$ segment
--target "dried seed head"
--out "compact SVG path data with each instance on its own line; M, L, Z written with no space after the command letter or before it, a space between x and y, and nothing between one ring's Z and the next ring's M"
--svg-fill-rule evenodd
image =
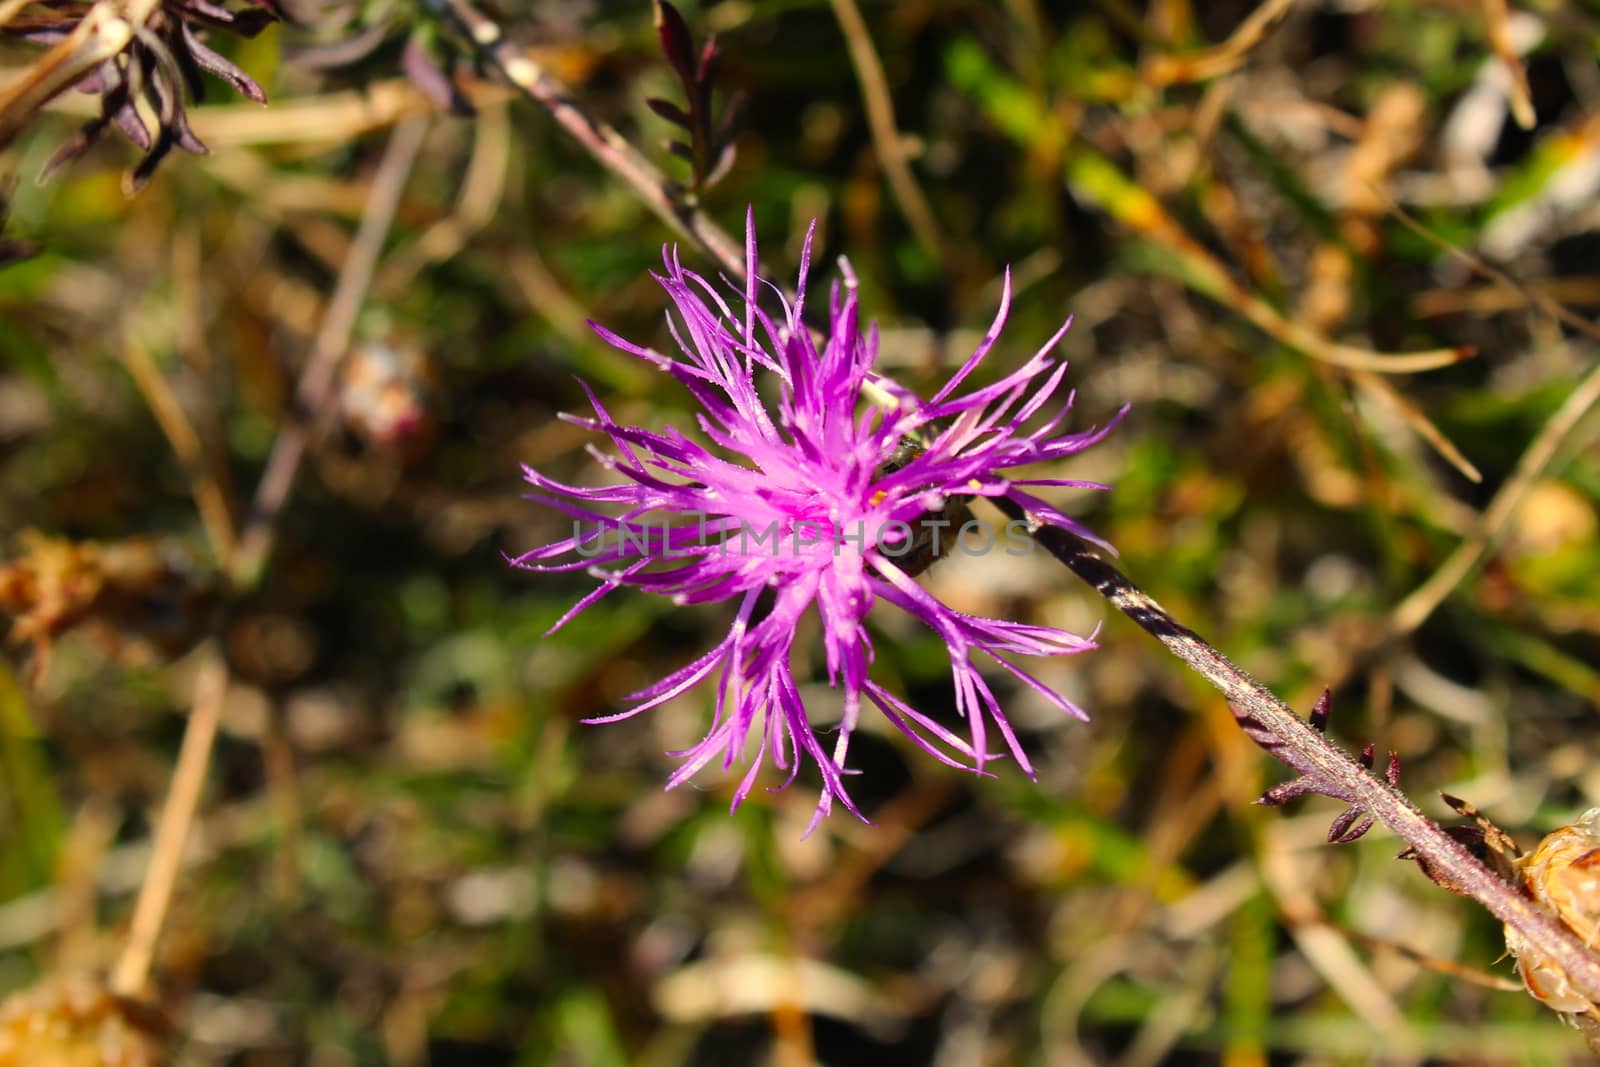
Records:
M8 561L0 557L0 625L8 614L14 618L8 637L12 643L33 643L35 656L32 674L35 681L45 672L54 640L73 628L88 624L110 653L132 662L177 654L197 640L214 592L214 577L182 541L131 538L115 542L77 542L29 530L16 537L17 555Z
M1547 835L1533 852L1514 861L1524 891L1555 914L1579 939L1592 948L1600 941L1600 808L1591 808L1575 824L1562 827ZM1600 1015L1600 1009L1579 992L1555 961L1537 952L1510 926L1505 931L1508 949L1516 960L1519 972L1530 993L1554 1011Z
M341 374L340 399L341 414L347 427L372 449L381 454L408 463L421 459L428 451L438 431L434 400L437 392L437 374L427 354L418 345L399 339L357 345L345 360Z
M0 1067L156 1067L164 1062L164 1024L154 1010L133 1000L116 996L93 979L82 976L48 981L15 994L0 1003Z

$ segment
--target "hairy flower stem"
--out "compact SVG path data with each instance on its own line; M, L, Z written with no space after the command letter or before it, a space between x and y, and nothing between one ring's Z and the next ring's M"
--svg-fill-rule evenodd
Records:
M1070 532L1056 526L1038 523L1018 505L1002 497L992 500L1006 515L1029 522L1035 540L1103 597L1219 690L1231 704L1251 717L1322 776L1357 798L1357 805L1393 831L1450 884L1471 897L1560 965L1571 982L1591 1000L1600 1000L1600 959L1553 917L1487 868L1386 781L1364 769L1262 685L1193 631L1178 622L1152 598Z

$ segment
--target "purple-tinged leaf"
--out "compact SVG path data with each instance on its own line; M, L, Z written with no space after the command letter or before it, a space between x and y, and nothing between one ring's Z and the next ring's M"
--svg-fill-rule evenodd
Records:
M259 104L267 104L266 94L259 84L239 67L201 42L190 26L185 22L181 27L182 36L190 57L198 67L228 83L235 91Z
M56 170L82 156L93 143L104 124L104 120L95 120L84 125L57 148L46 161L40 171L39 180L43 182L53 175Z
M734 144L730 142L723 145L716 162L702 182L703 187L710 188L723 179L731 169L736 157L736 150Z
M1313 706L1309 718L1310 725L1319 732L1325 733L1331 712L1331 690L1325 688L1322 694Z
M1300 773L1297 777L1268 789L1257 801L1260 805L1277 806L1308 795L1320 795L1343 801L1351 806L1335 817L1328 831L1328 840L1333 843L1349 843L1361 837L1374 825L1373 816L1355 804L1356 795L1347 784L1326 776L1302 753L1287 746L1250 714L1230 704L1237 721L1248 737L1272 756ZM1331 693L1325 689L1310 712L1309 725L1320 734L1325 733L1331 713ZM1385 777L1392 786L1398 783L1399 761L1396 753L1390 752ZM1356 760L1363 769L1371 771L1375 758L1375 746L1368 744Z
M160 130L150 150L133 169L126 174L124 180L124 191L129 195L136 194L146 186L161 162L169 153L175 142L174 137L166 128Z
M1327 840L1334 844L1347 844L1359 839L1373 826L1375 820L1369 815L1365 815L1359 808L1351 807L1336 816L1328 831Z
M655 0L654 7L655 23L665 54L687 89L694 85L693 52L693 41L687 24L673 5L665 0Z
M694 86L703 93L705 98L709 98L711 86L715 79L716 64L720 53L716 36L711 34L707 39L702 49L696 66Z
M142 151L149 151L153 143L151 134L131 100L125 100L111 113L111 119L131 142Z
M1309 795L1320 795L1322 791L1318 784L1309 777L1300 776L1266 790L1254 803L1265 806L1280 806L1292 800Z
M188 152L195 155L210 155L210 148L204 144L192 130L189 124L186 109L180 104L173 122L172 127L176 144Z
M741 90L735 90L728 97L724 105L723 113L717 125L717 132L719 139L726 140L731 133L734 125L746 105L749 96Z
M664 99L652 97L646 100L646 105L658 116L687 130L692 128L690 116L679 107Z

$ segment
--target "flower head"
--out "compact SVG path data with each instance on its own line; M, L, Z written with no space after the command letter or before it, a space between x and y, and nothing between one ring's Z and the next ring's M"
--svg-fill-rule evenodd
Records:
M209 150L190 129L184 96L199 101L204 95L203 72L214 75L251 100L265 105L266 93L247 73L205 44L202 38L214 28L253 38L280 17L278 0L242 0L240 8L229 8L220 0L160 0L145 21L133 27L131 40L123 50L95 65L76 84L80 91L100 97L100 111L46 162L42 177L86 152L112 124L146 154L128 174L126 183L130 193L142 188L174 146L197 155ZM37 13L18 17L4 24L4 32L43 45L56 45L71 39L93 7L83 0L38 0ZM157 121L153 138L137 106L142 98Z
M1007 476L1007 470L1073 455L1100 440L1112 425L1075 434L1057 433L1071 395L1033 429L1024 428L1058 392L1067 366L1050 355L1066 324L1020 367L985 387L956 393L992 349L1009 309L1009 274L996 317L975 352L930 400L923 401L875 374L877 328L861 326L855 277L842 259L820 347L803 321L812 234L807 235L793 302L759 276L753 221L747 221L745 287L731 300L666 249L660 282L678 311L668 324L682 356L666 356L590 324L608 343L666 370L698 401L702 444L671 428L661 432L619 425L591 391L592 417L566 417L609 437L617 453L599 457L622 481L597 489L567 485L525 467L531 496L573 517L574 535L512 560L530 571L589 569L601 582L552 627L554 631L618 586L631 585L688 604L732 600L736 610L727 636L700 658L630 697L631 708L592 722L616 721L654 708L714 676L717 681L713 722L667 783L678 786L719 755L725 769L749 758L732 806L748 797L767 758L794 779L806 757L819 767L824 786L812 826L838 801L861 818L845 787L847 749L866 701L928 754L952 766L984 773L992 727L1025 773L1032 767L973 655L978 652L1070 715L1087 716L1011 660L1012 655L1052 656L1087 650L1093 641L1062 630L966 614L941 603L913 579L939 552L928 552L929 535L954 540L953 516L974 496L1009 497L1038 519L1093 536L1028 490L1038 486L1107 487L1083 481ZM930 626L949 648L956 710L967 726L964 738L871 679L874 646L864 619L880 601ZM827 679L843 699L830 747L807 718L791 663L802 620L813 608L820 625ZM763 287L776 292L781 314L773 317L759 305ZM774 381L775 404L757 390L761 377Z

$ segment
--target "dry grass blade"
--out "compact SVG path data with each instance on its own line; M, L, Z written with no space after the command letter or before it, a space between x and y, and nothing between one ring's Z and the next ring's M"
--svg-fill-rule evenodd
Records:
M235 546L235 531L226 499L215 473L207 461L199 437L170 387L142 345L130 337L125 340L122 350L123 362L178 458L187 479L215 558L219 561L230 559Z
M258 577L270 553L277 517L286 501L320 415L327 408L335 372L369 284L407 176L421 144L425 123L414 118L398 127L373 180L369 203L301 378L298 396L300 417L280 431L259 484L250 522L225 567L236 588L249 588ZM189 834L199 804L229 682L229 670L220 650L212 647L204 654L195 697L172 782L157 828L150 865L137 897L129 937L112 973L112 990L130 997L141 992L148 980L156 946L169 911Z
M1501 539L1526 496L1581 421L1600 401L1600 362L1596 363L1541 429L1521 457L1511 475L1499 489L1473 529L1434 573L1395 607L1388 620L1389 633L1398 634L1414 632Z
M1428 970L1487 989L1503 992L1521 992L1523 987L1520 982L1421 951L1390 939L1339 926L1338 927L1345 936L1360 942L1370 948L1395 954ZM1333 926L1330 920L1323 920Z
M1532 129L1536 122L1526 70L1513 44L1509 24L1509 12L1506 0L1483 0L1489 43L1497 56L1505 66L1510 77L1509 100L1513 116L1521 129Z
M1442 458L1467 479L1476 484L1482 482L1482 474L1478 469L1419 408L1403 395L1385 378L1365 371L1351 371L1352 379L1359 385L1381 398L1395 409L1412 431L1432 448Z
M1542 279L1509 287L1499 284L1469 288L1440 288L1419 293L1410 305L1417 317L1432 317L1467 313L1485 315L1531 307L1540 298L1557 306L1600 307L1600 276Z
M459 191L450 214L426 229L413 244L395 254L384 266L373 284L377 292L395 292L403 289L418 272L428 265L449 258L463 249L472 238L492 222L505 193L512 141L507 105L502 102L478 107L474 125L473 147Z
M1276 840L1262 850L1261 868L1263 882L1288 920L1290 933L1308 962L1355 1012L1393 1041L1398 1049L1417 1046L1417 1036L1411 1032L1404 1014L1337 928L1325 922L1307 879L1314 869L1287 839L1286 824L1279 822L1266 828Z
M5 0L0 3L0 28L8 24L34 0Z
M1600 401L1600 363L1596 363L1567 397L1523 453L1510 477L1499 489L1471 531L1437 570L1393 609L1387 622L1390 634L1408 634L1421 625L1460 582L1467 577L1504 534L1522 501L1582 420ZM1524 285L1475 256L1438 237L1399 206L1391 203L1390 210L1409 228L1554 319L1590 337L1600 338L1600 328L1544 293Z
M228 669L219 648L207 648L196 685L196 693L168 794L158 823L151 859L135 905L128 938L112 972L110 986L115 993L132 997L141 995L147 983L155 951L182 865L183 854L199 803L229 681Z
M1458 363L1475 355L1470 346L1393 354L1333 342L1305 324L1289 318L1236 279L1218 258L1189 235L1152 194L1128 178L1113 162L1084 145L1077 144L1067 162L1067 178L1074 191L1097 204L1129 228L1168 251L1175 259L1176 272L1193 288L1239 313L1274 339L1313 358L1345 369L1391 374L1426 371Z
M412 118L398 126L372 183L371 196L296 389L297 420L278 435L257 490L250 520L240 539L239 548L229 565L230 576L237 587L248 588L256 584L270 553L276 530L276 520L291 491L305 453L329 404L333 382L396 210L404 182L419 149L426 125L424 119Z
M846 42L852 63L859 80L874 146L900 211L924 248L936 258L944 258L944 242L932 210L910 168L904 141L897 128L888 81L867 27L855 0L830 0Z
M1230 73L1244 64L1249 54L1288 13L1296 0L1266 0L1247 17L1223 43L1198 52L1185 55L1158 55L1147 58L1143 66L1142 77L1150 85L1161 86L1209 80Z
M193 130L215 149L233 146L289 144L308 148L329 144L343 144L404 119L437 112L440 108L406 80L395 80L369 82L360 89L322 94L278 102L267 110L251 104L220 104L198 109L192 115ZM463 95L476 108L488 108L512 96L502 87L476 82L462 88Z
M1553 319L1589 337L1600 340L1600 326L1563 305L1557 295L1562 284L1582 282L1586 287L1594 284L1587 279L1554 279L1546 283L1531 286L1521 282L1479 257L1434 233L1398 203L1386 198L1386 208L1407 228L1493 282L1506 293L1508 299L1514 295L1524 304L1534 306Z

